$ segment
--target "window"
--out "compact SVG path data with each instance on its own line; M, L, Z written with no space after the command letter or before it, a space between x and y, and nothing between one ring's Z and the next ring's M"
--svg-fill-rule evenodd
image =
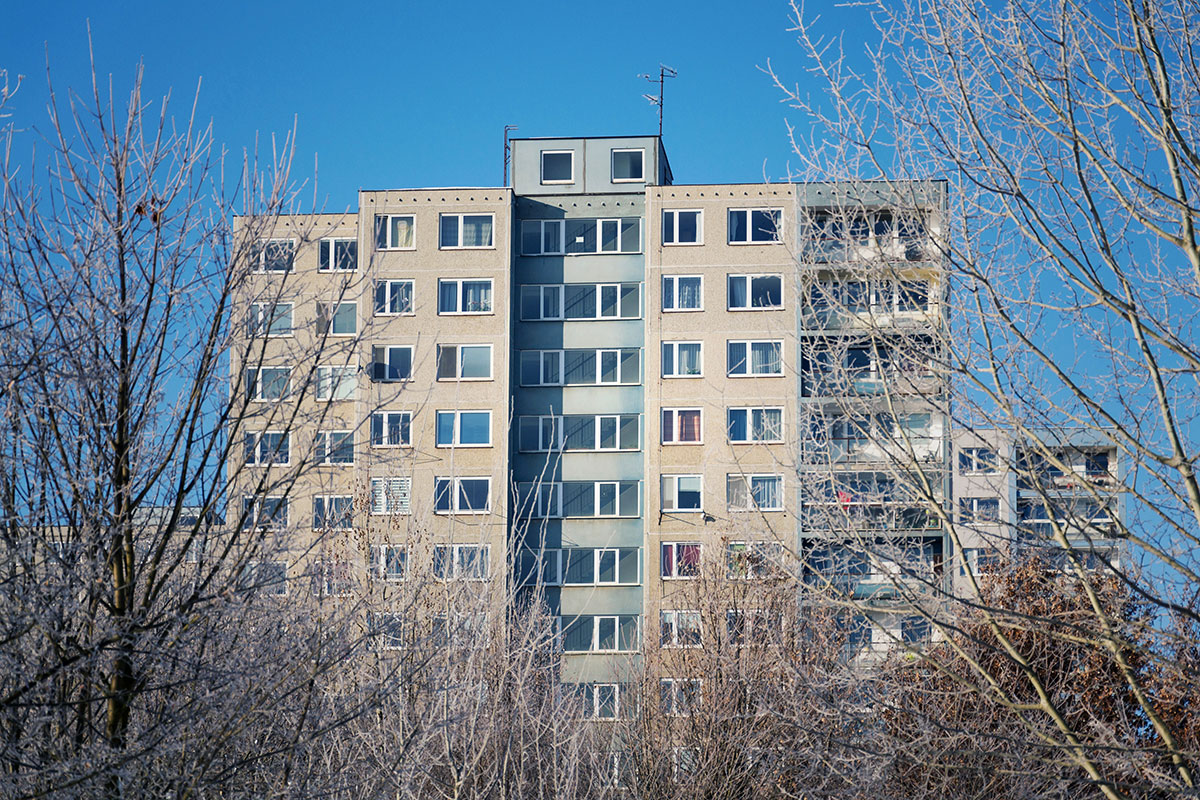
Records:
M245 369L245 383L247 395L255 401L278 400L284 398L289 392L290 367L265 367L261 369Z
M664 542L661 546L661 577L665 579L690 579L699 577L699 573L701 553L701 544L694 543Z
M491 411L437 411L436 416L436 447L464 446L490 446Z
M562 255L565 251L563 236L564 226L563 220L523 220L521 228L521 255L529 256L546 255Z
M640 383L640 350L633 348L607 350L585 349L559 350L530 350L520 351L521 385L526 386L541 386L623 384L635 385Z
M783 307L782 278L778 273L773 275L729 275L727 280L728 310L761 310L778 309Z
M727 475L727 502L730 510L745 510L776 511L783 510L782 476L776 475L739 475Z
M574 182L573 173L573 151L541 151L541 184L569 184Z
M371 446L376 447L399 447L411 445L411 412L399 412L394 411L373 413L371 417Z
M662 283L662 305L663 311L699 311L703 309L702 296L702 276L663 276Z
M727 413L728 429L728 439L730 443L783 442L783 409L779 407L749 407L747 408L730 408Z
M352 400L356 396L357 383L356 366L325 366L317 368L316 400L328 401Z
M728 243L735 244L773 243L780 241L780 225L782 217L782 209L730 209L728 213Z
M348 596L353 591L354 583L351 576L349 563L343 560L319 559L311 565L310 572L313 595L328 597Z
M636 415L567 415L563 416L521 416L518 421L518 445L521 452L555 452L563 450L580 451L605 450L640 450L640 417Z
M353 527L353 496L318 496L313 498L313 514L312 527L317 530L328 529L349 529Z
M662 377L702 377L702 355L700 342L662 342Z
M518 485L518 492L533 516L558 518L619 517L636 517L640 511L639 481L566 481L560 482L523 483Z
M780 614L758 609L728 609L726 615L726 631L729 642L735 644L769 645L778 642L782 635L782 618Z
M252 252L252 257L259 272L286 272L292 270L296 248L296 240L288 239L271 239L269 240L260 240Z
M602 253L641 253L641 217L628 217L606 219L579 219L573 218L565 220L564 237L565 251L566 255L580 255Z
M287 465L290 461L290 435L285 432L245 432L244 437L244 446L245 464L250 465Z
M567 548L558 551L560 562L554 572L561 577L561 585L637 585L640 581L640 548Z
M378 382L404 381L411 379L412 359L412 346L377 346L372 348L372 379Z
M662 409L662 444L702 443L701 409Z
M493 214L475 215L453 214L441 214L440 218L439 233L439 248L444 249L467 248L493 248Z
M663 475L661 481L661 502L663 511L684 512L698 512L702 510L701 495L701 475Z
M277 596L284 596L287 592L287 565L285 561L266 560L250 562L242 571L239 582L241 588L251 591L256 591L266 595Z
M405 546L387 544L385 545L375 545L370 548L370 556L369 571L372 576L382 580L392 582L404 580L406 575L407 561L407 553Z
M1095 478L1104 478L1110 476L1110 458L1108 452L1090 452L1084 454L1085 469L1085 473L1088 477Z
M998 470L998 461L996 452L992 448L976 447L960 448L959 455L959 471L965 474L996 474Z
M316 433L315 444L315 459L317 464L330 465L348 465L354 463L354 439L352 431L326 431Z
M384 650L398 650L403 648L405 639L404 631L405 619L404 615L391 612L372 612L370 616L370 627L369 634L375 641L378 648Z
M375 316L405 315L414 313L413 298L413 280L391 280L389 281L376 281L375 286Z
M357 331L357 303L351 302L346 302L335 304L327 304L319 301L316 305L317 317L316 322L318 335L354 335Z
M575 690L583 702L583 716L588 719L603 720L611 720L618 719L624 710L622 704L621 696L628 692L628 687L613 683L598 683L594 684L579 684Z
M275 496L254 497L246 495L243 499L243 529L268 528L282 528L288 525L288 498Z
M699 611L663 610L660 616L660 647L701 647L701 617Z
M492 345L437 345L437 380L477 380L492 379Z
M729 542L726 547L727 565L727 578L731 580L762 579L784 575L782 567L783 549L782 544L775 542Z
M253 303L250 307L249 315L247 321L247 338L263 337L291 336L293 327L293 303L277 303L273 304Z
M415 219L413 215L375 215L376 248L381 250L394 249L414 249Z
M697 244L702 243L702 218L700 210L663 210L662 242L664 245L687 244Z
M627 182L644 182L643 164L644 158L644 149L612 149L612 182L616 183Z
M436 578L442 580L458 579L463 580L484 580L488 578L488 568L489 548L485 545L439 545L434 547L433 573Z
M964 497L959 499L960 521L964 523L990 523L999 521L999 497Z
M521 287L521 319L527 321L577 319L637 319L641 317L640 284L634 283L618 284L573 284L525 285Z
M665 678L660 680L661 713L671 716L690 716L699 704L701 696L701 679L692 679Z
M490 512L490 478L435 478L435 513L446 514L481 514Z
M378 477L371 478L369 483L370 495L370 513L374 515L395 514L409 514L411 510L410 498L411 494L411 477Z
M930 620L926 617L913 615L902 618L901 623L901 639L907 645L918 645L927 644L931 639L932 629Z
M439 288L438 313L442 315L457 314L483 314L492 312L492 293L493 285L491 279L479 279L477 280L439 280Z
M742 376L783 375L782 349L783 343L778 341L731 341L727 342L728 375L733 377Z
M318 262L320 271L354 271L357 267L357 240L353 238L325 238L320 240L318 250Z
M917 312L927 310L929 303L929 283L925 281L904 281L897 286L896 310L900 312Z
M993 573L1000 569L1002 562L999 551L994 548L988 547L984 548L963 548L962 553L962 564L960 568L960 573L966 576L968 568L975 576Z
M632 652L638 650L640 645L639 617L635 615L613 615L603 616L583 615L566 620L562 630L563 650L567 652Z

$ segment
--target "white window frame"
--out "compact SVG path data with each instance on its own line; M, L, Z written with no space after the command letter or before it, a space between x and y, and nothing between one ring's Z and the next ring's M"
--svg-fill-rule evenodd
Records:
M252 501L251 513L246 514L243 529L279 529L288 527L290 516L290 504L288 496L263 496L243 495L243 511L246 511L246 501ZM278 507L283 509L282 520L272 519L266 523L260 523L262 507L265 503L273 501Z
M564 256L583 256L599 254L630 255L638 254L644 252L643 230L642 217L604 217L602 218L572 218L564 220ZM579 223L594 228L595 248L588 250L575 250L571 247L578 242L568 240L566 234L569 227L573 227L573 223ZM604 226L607 223L617 224L616 249L604 249ZM626 221L637 223L637 248L627 249L625 226Z
M436 354L436 365L437 375L436 380L446 382L462 381L466 382L477 381L489 381L494 380L493 365L493 344L438 344ZM488 355L488 372L486 376L478 377L462 377L463 359L463 348L486 348ZM455 352L455 374L450 377L441 375L442 354L446 348L453 348Z
M372 302L373 316L410 316L415 315L415 301L414 296L415 288L413 279L389 279L376 281L374 285L374 296ZM395 312L389 310L379 311L378 292L381 285L385 286L385 309L390 309L394 296L400 292L401 287L407 284L408 292L408 300L407 309Z
M741 406L727 408L726 415L726 437L729 444L737 444L781 443L785 441L785 434L784 429L785 419L784 408L780 406ZM754 437L753 413L774 411L779 412L779 437L772 439ZM730 434L730 413L745 413L746 418L745 427L748 439L733 439Z
M703 209L663 209L661 243L666 247L703 245ZM691 241L682 241L679 237L679 214L696 214L696 239ZM669 228L672 241L667 241L667 232ZM667 215L671 215L669 224Z
M491 278L477 277L475 278L439 278L438 282L437 307L437 315L442 316L468 316L491 315L495 313L495 281ZM490 308L486 310L461 310L463 303L463 287L464 283L487 283L489 287ZM442 294L442 287L446 284L456 284L455 301L455 310L447 311L442 310L441 304Z
M663 474L660 478L660 510L665 513L682 514L704 513L704 483L702 474ZM679 480L686 479L694 479L699 482L699 505L695 508L678 508L679 486ZM671 486L670 496L674 498L674 505L670 507L667 505L668 499L668 493L665 488L669 485Z
M285 338L294 336L294 303L254 303L250 304L247 322L247 330L248 338ZM287 320L286 330L273 331L274 324L282 320Z
M295 237L281 237L277 238L263 238L258 240L252 254L254 258L254 271L258 273L269 274L285 273L294 271L298 242ZM290 255L286 268L282 269L266 269L266 254L269 247L286 243L290 248Z
M387 383L402 383L413 380L414 365L413 356L414 347L410 345L373 345L372 350L372 373L371 378L372 382ZM375 364L383 363L385 374L389 363L391 350L406 349L409 353L409 372L407 376L398 378L382 377L375 377ZM381 362L374 361L375 350L382 350L385 360Z
M312 498L313 505L312 512L314 530L353 530L354 523L353 495L333 495L319 494ZM336 525L316 525L318 518L316 505L319 500L325 507L324 519L328 520L334 510L333 506L337 500L349 501L349 513L342 517L348 524Z
M371 545L370 554L369 574L375 579L391 583L406 581L408 575L407 550L406 545L387 544ZM388 568L396 563L400 565L399 574ZM394 554L399 554L399 558L392 558Z
M385 233L385 246L380 248L378 230L376 232L375 245L377 250L386 251L411 251L416 249L416 227L414 214L375 214L376 226L381 219ZM391 220L394 218L406 218L410 220L412 233L412 245L407 247L397 246L391 241L392 227Z
M701 542L683 541L665 541L660 543L660 566L659 575L661 579L670 581L679 580L696 580L700 578L700 572L703 555L703 546ZM685 547L694 547L699 548L699 560L695 567L695 571L688 575L690 570L681 570L681 550ZM671 567L668 574L664 574L665 568L662 556L662 551L667 549L671 550Z
M369 478L369 513L374 516L389 515L407 515L411 513L412 479L407 476L379 476Z
M324 402L353 401L357 398L358 385L357 376L357 367L353 365L330 365L317 367L316 374L317 382L315 392L315 399ZM350 387L348 392L345 388L347 382Z
M488 476L459 476L453 477L439 476L434 479L434 513L438 515L485 515L491 513L493 496L492 488L492 478ZM462 481L487 481L487 503L484 509L460 509L459 504ZM437 502L439 482L449 482L449 509L437 509Z
M567 185L575 183L574 158L575 150L541 150L539 154L539 171L540 183L543 185ZM561 179L547 180L545 174L545 157L548 155L565 155L570 155L570 178L566 179Z
M610 153L610 176L611 182L615 184L620 183L646 183L646 159L645 148L611 148ZM617 178L615 167L616 157L618 153L636 153L641 154L641 176L636 178Z
M786 485L781 474L763 473L729 473L727 477L727 509L732 512L741 512L745 511L758 512L771 512L784 511L786 507L786 500L784 496ZM778 482L777 496L781 505L771 507L759 506L754 497L754 481L770 479ZM730 483L739 480L744 482L746 495L751 505L746 507L734 506L728 489Z
M782 575L784 550L781 542L757 540L752 541L735 540L726 542L726 579L748 581L761 580ZM739 558L741 563L742 570L735 570L735 562Z
M558 219L531 219L522 221L521 231L520 256L565 255L565 219ZM526 251L525 246L526 225L531 227L536 225L539 233L539 246L536 252ZM546 240L547 226L557 226L557 244L556 249L546 249Z
M355 439L353 430L331 430L329 431L318 431L314 437L314 464L320 466L327 466L342 467L353 466L355 462ZM334 436L348 437L350 441L350 461L332 461L333 441Z
M530 384L521 382L520 386L535 387L588 386L613 386L617 385L632 386L641 385L642 355L640 348L572 348L568 350L523 350L518 352L522 363L518 363L519 378L523 380L522 368L525 353L538 353L539 371L539 382ZM565 383L566 352L581 350L595 352L595 370L593 383ZM631 382L621 381L623 355L628 351L638 352L638 380ZM603 359L605 354L617 354L617 381L602 381L604 368ZM545 382L547 356L552 360L557 360L558 382Z
M244 460L247 466L290 466L290 453L291 449L290 432L286 431L245 431L243 440L245 452L245 444L248 437L254 437L253 458ZM282 447L276 446L273 451L269 448L264 450L264 440L265 436L283 436ZM277 454L282 449L288 457L284 461L278 461L271 458L272 452Z
M622 705L622 696L628 688L619 683L606 682L584 684L587 695L586 700L589 707L585 709L585 718L600 722L609 722L621 719ZM601 689L612 690L614 711L612 715L600 715L602 705L600 701Z
M358 264L357 237L322 237L318 243L318 271L336 273L357 271ZM348 243L354 246L354 266L347 268L342 268L333 266L337 261L337 246L340 244L344 245ZM328 250L328 258L326 262L326 250Z
M291 367L282 366L262 366L248 369L254 373L254 385L251 400L258 402L277 402L286 398L290 393L290 383ZM266 397L262 393L264 383L262 374L267 371L276 372L283 371L287 373L287 377L283 384L282 393L277 397ZM269 382L273 384L274 380Z
M562 452L633 452L641 450L642 440L642 418L640 414L593 414L589 415L523 415L518 418L518 452L533 453ZM593 428L593 440L597 445L592 448L577 448L565 449L566 431L565 416L586 416L592 418ZM530 449L523 447L520 437L522 420L536 419L538 432L538 449ZM634 417L637 421L637 445L633 447L621 447L621 425L623 417ZM615 420L616 428L615 447L606 448L601 446L603 420ZM552 420L551 433L555 441L549 445L545 441L546 431L544 425L545 420Z
M398 651L404 649L404 626L406 619L405 615L395 612L378 612L371 612L371 632L376 638L376 647L381 650ZM398 629L399 633L394 632Z
M662 708L664 715L674 717L686 717L691 716L695 708L702 702L703 682L701 678L668 678L660 678L660 701L669 693L671 700L669 707ZM687 690L683 687L684 683L692 685L696 688L693 703L690 707L685 699ZM675 647L690 647L687 645L678 645Z
M661 409L660 422L660 439L662 445L696 445L703 444L703 409L699 407L670 407ZM682 412L695 412L698 416L698 438L694 440L686 440L681 437L680 416ZM670 424L668 428L667 415L670 415ZM670 430L670 438L667 437Z
M519 310L521 322L550 321L624 320L642 319L641 311L643 287L640 282L622 282L554 284L525 284L520 287ZM589 317L575 316L568 317L565 313L566 288L584 286L592 288L596 292L595 307L595 314ZM638 306L636 315L630 316L622 314L623 300L623 291L629 287L636 287ZM537 290L539 303L539 315L535 317L525 316L525 292L531 289ZM604 314L602 293L608 288L616 291L616 314ZM557 305L559 312L557 316L548 316L544 314L546 295L557 296Z
M751 311L755 312L784 310L786 306L784 291L785 284L783 273L731 273L726 276L727 311L734 312ZM751 290L754 278L778 278L780 285L780 304L773 306L756 306L752 304ZM729 291L732 280L743 279L746 283L746 298L749 305L741 306L732 306L732 292Z
M317 318L317 334L332 337L357 336L358 310L358 305L356 301L342 301L327 303L319 301L316 304ZM354 320L353 330L348 332L336 330L336 322L340 309L348 306L354 309L353 322Z
M754 340L726 340L727 377L738 378L782 377L785 373L785 360L786 356L783 339L756 339ZM766 344L779 345L779 362L780 368L778 372L751 372L753 363L752 354L753 345L759 345ZM746 349L743 372L733 372L734 366L728 362L729 346L734 344L744 344Z
M438 242L440 250L474 250L495 249L496 235L495 214L490 212L482 213L445 213L439 214ZM484 245L461 245L465 217L487 217L491 219L491 243ZM448 217L454 217L458 219L457 233L458 237L458 244L446 244L442 242L442 220Z
M989 525L1001 523L1001 514L1000 499L998 495L982 495L980 496L969 496L959 497L959 519L962 524L982 524ZM990 506L994 503L995 510L993 517L992 512L988 512L988 516L984 516L980 511L985 507Z
M481 582L490 579L490 545L484 544L439 544L434 546L434 552L432 568L435 579L441 581L460 580ZM475 551L475 563L483 563L483 575L471 574L464 574L464 560L461 556L468 551ZM437 554L439 550L448 552L449 559L448 564L450 568L449 574L436 575Z
M249 562L242 571L243 582L254 581L251 586L245 587L258 591L262 591L263 595L281 597L286 596L289 579L287 573L287 561L272 559L263 559ZM268 565L282 574L282 578L278 580L266 581L260 583L257 574L262 568ZM247 581L246 576L252 572L254 577Z
M1000 470L998 453L994 448L985 446L959 447L959 472L965 475L994 475L999 474ZM987 457L982 457L985 452Z
M660 355L661 367L660 372L662 378L681 379L690 379L703 378L704 349L702 341L662 341ZM679 358L679 349L680 345L697 345L699 349L698 361L701 369L696 373L682 374L678 372ZM668 348L671 352L671 363L673 372L669 373L666 371L667 359L663 356Z
M699 312L704 310L704 279L702 275L663 275L660 286L662 290L660 299L665 301L666 293L663 287L668 280L673 285L671 294L675 304L670 308L666 307L665 302L661 303L663 313L678 313ZM699 279L699 307L682 307L678 306L679 290L679 281L685 279Z
M399 448L412 446L412 419L413 415L411 411L397 411L381 410L371 414L370 424L373 426L370 435L370 446L378 448ZM392 416L399 416L400 429L403 441L393 444L386 442ZM377 443L374 436L374 421L377 416L380 420L383 442ZM407 430L407 437L402 435Z
M736 207L727 209L727 244L736 246L747 245L767 245L782 244L782 230L785 224L783 207ZM774 238L768 239L755 239L751 226L754 212L773 212L778 216ZM746 215L745 227L747 239L743 240L733 240L733 225L729 224L734 213L741 213Z
M435 412L435 447L441 449L460 448L464 449L487 448L492 446L492 411L487 409L468 409L464 410L454 409L452 410L439 410ZM463 414L486 414L488 438L486 443L460 443L462 418ZM442 416L452 416L452 441L448 443L436 442L440 430Z
M580 616L590 616L592 624L592 636L588 651L569 651L573 652L606 653L637 652L640 650L642 638L642 621L640 615L630 614L606 614L588 615L578 615ZM621 650L621 620L622 616L633 617L636 624L636 641L632 650ZM599 649L599 630L602 620L612 620L614 625L614 649Z

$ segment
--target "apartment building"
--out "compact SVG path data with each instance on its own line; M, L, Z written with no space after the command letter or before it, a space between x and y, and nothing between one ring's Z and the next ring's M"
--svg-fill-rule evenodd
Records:
M620 715L633 671L647 654L748 636L771 621L747 590L760 580L804 570L828 584L848 580L886 615L902 616L884 586L899 570L931 586L949 584L943 563L952 551L940 519L927 508L950 497L948 383L936 367L946 329L945 284L932 241L939 233L945 190L941 184L677 184L659 137L519 139L512 141L512 187L361 191L356 214L285 218L252 252L248 295L237 302L247 336L234 350L230 367L253 415L242 438L245 458L231 468L232 493L267 497L242 509L245 525L286 527L279 554L260 566L283 590L295 580L333 597L429 577L431 585L474 584L488 603L536 589L560 621L565 683L577 685L597 717ZM700 619L699 603L736 594L723 618ZM453 607L434 614L450 626Z

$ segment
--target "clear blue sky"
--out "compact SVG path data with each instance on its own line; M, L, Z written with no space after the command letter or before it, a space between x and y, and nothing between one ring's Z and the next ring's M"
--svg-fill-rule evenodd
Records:
M357 188L500 185L503 125L518 124L517 136L649 134L657 131L656 111L641 95L657 89L636 76L666 63L680 73L667 83L664 137L677 183L732 182L783 178L790 160L784 119L803 123L760 69L769 61L793 82L803 82L805 66L790 28L789 6L781 0L748 0L740 4L702 0L619 0L591 3L542 0L366 3L356 1L287 3L65 2L23 3L8 10L0 34L0 67L26 81L8 109L18 127L45 126L47 50L56 88L88 88L86 23L90 19L98 69L125 92L139 58L145 62L148 91L161 94L170 87L176 112L184 115L199 80L201 118L213 120L216 139L235 153L289 131L295 121L298 133L297 175L308 176L319 159L319 194L330 211L355 205ZM831 30L859 25L854 8L822 11Z

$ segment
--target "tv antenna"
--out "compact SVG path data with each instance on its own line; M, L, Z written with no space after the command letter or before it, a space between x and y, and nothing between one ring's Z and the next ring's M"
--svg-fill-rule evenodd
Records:
M677 77L677 72L672 68L661 63L657 80L652 73L646 74L639 74L638 77L642 78L653 84L657 81L658 87L658 95L644 94L643 97L653 105L657 107L658 113L658 134L661 139L663 126L664 86L664 80L668 77L672 78Z
M510 132L518 129L518 126L509 124L504 127L503 167L503 180L502 187L509 187L509 168L511 160L511 148L509 140L509 136Z

